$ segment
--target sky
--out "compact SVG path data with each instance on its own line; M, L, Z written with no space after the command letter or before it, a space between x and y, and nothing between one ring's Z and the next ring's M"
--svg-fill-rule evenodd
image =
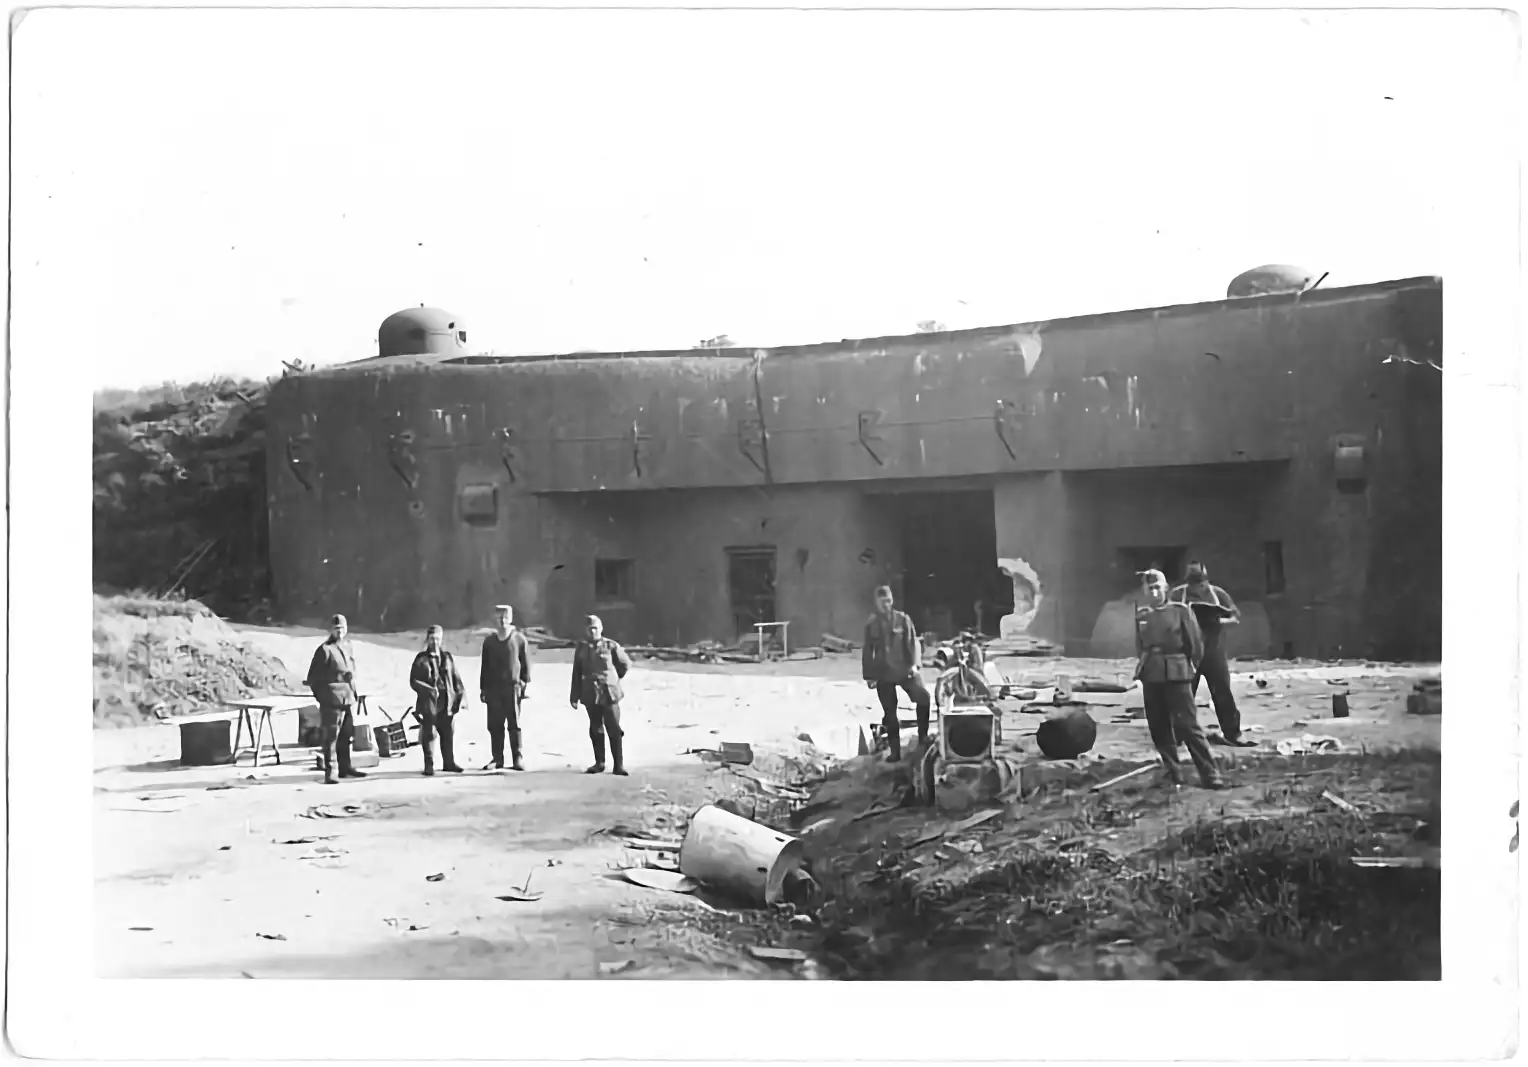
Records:
M16 30L13 65L13 355L90 366L93 388L279 373L282 359L327 364L374 356L377 324L392 311L421 304L448 308L467 325L470 349L508 354L690 347L721 332L750 347L911 332L924 319L962 328L1222 298L1234 274L1273 261L1329 273L1325 287L1442 273L1448 236L1439 216L1463 160L1461 122L1491 89L1487 52L1514 43L1491 13L1405 11L875 12L860 11L146 10L37 10Z

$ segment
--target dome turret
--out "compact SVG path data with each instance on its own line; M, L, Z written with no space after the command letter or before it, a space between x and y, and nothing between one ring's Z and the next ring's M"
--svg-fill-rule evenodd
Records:
M422 306L397 312L383 320L378 333L379 353L380 357L415 355L467 355L466 334L463 323L455 316L447 311Z

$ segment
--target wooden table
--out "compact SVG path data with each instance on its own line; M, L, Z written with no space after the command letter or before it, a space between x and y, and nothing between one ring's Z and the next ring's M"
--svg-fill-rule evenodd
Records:
M267 744L278 766L282 761L271 721L272 713L304 710L317 706L317 702L310 696L290 695L276 695L226 702L226 706L237 712L237 725L233 744L232 761L236 766L241 755L250 754L253 758L253 766L258 767ZM248 745L241 743L246 729L250 732ZM268 742L262 742L262 736L270 738Z
M766 628L773 627L780 628L782 643L782 658L788 658L788 631L789 621L755 622L755 628L758 633L759 648L758 657L760 663L766 659L765 633Z

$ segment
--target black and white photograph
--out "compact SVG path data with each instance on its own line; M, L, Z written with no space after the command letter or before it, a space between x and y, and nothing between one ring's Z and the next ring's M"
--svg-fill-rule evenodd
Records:
M108 8L15 9L9 56L8 1036L19 1054L46 1058L1159 1059L1503 1058L1517 1049L1522 75L1517 15L1473 9Z

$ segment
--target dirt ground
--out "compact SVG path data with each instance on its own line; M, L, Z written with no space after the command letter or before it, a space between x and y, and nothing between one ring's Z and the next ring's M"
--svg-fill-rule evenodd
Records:
M527 772L480 772L489 756L470 637L451 636L472 702L458 721L458 760L470 773L422 778L420 750L381 763L366 780L326 786L296 741L295 717L277 721L282 766L180 768L177 729L165 726L96 731L95 861L98 974L125 977L530 978L623 976L782 977L716 929L730 918L689 897L640 888L614 874L630 855L604 830L621 824L656 832L737 783L731 774L684 751L730 741L790 745L801 732L837 744L880 716L872 695L858 679L858 656L756 665L683 665L638 660L623 709L630 777L588 776L587 719L567 706L569 651L539 651L524 720ZM1309 733L1337 737L1348 750L1391 746L1437 749L1440 719L1405 714L1405 693L1432 665L1234 663L1237 697L1260 748L1236 752L1240 760L1271 751L1277 740ZM357 636L358 675L372 705L398 712L409 703L406 675L420 635ZM1124 711L1125 694L1086 695L1100 724L1097 758L1148 758L1144 720L1109 721ZM1011 680L1047 682L1059 671L1077 679L1124 680L1131 665L1123 661L1005 659L997 664ZM301 676L321 634L308 629L243 628L245 636ZM1004 715L1005 737L1025 747L1040 716L1013 706ZM336 820L302 817L318 804L363 804L361 816ZM529 903L496 899L528 881L542 899ZM1331 719L1331 693L1347 692L1351 718Z

